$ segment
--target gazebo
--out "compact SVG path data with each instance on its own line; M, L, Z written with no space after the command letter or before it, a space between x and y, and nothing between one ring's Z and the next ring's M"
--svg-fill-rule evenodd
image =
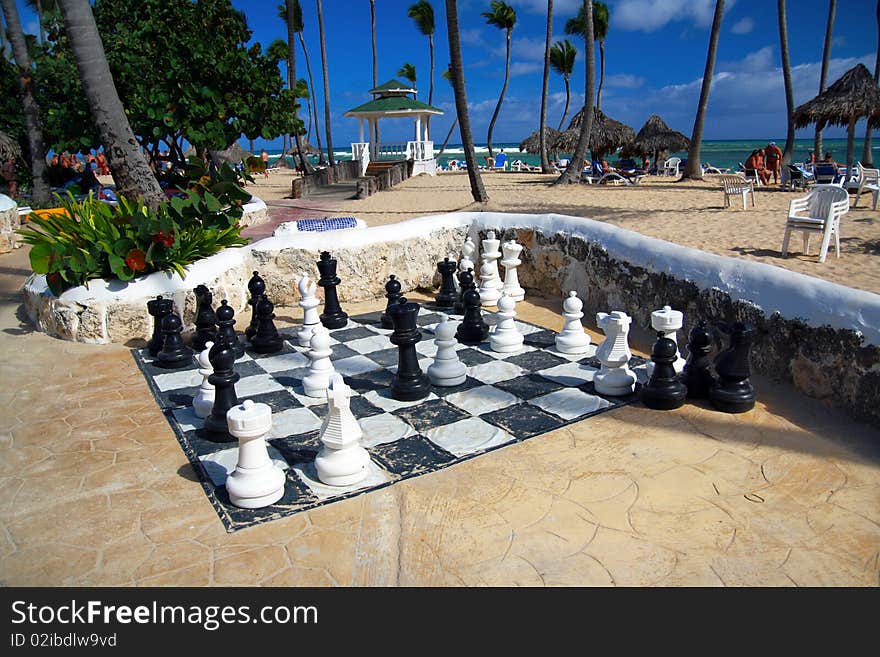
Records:
M428 119L432 115L442 115L443 111L415 99L416 89L397 80L391 80L369 91L374 99L345 112L344 116L359 119L359 143L352 143L352 158L361 162L364 175L371 162L389 162L413 160L412 176L422 173L436 175L436 163L434 159L433 144L429 135ZM404 143L372 143L364 140L364 123L368 123L369 135L374 135L376 123L383 118L408 118L414 120L414 139Z

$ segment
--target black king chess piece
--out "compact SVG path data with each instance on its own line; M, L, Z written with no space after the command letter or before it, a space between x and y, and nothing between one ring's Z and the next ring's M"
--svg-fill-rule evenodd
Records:
M240 375L234 371L234 363L236 359L235 351L231 345L221 339L209 353L209 360L214 371L207 380L215 387L215 396L211 414L205 419L204 428L208 439L215 442L230 442L237 440L228 432L227 412L239 403L234 385L239 380Z
M688 392L688 397L706 399L709 395L709 391L716 381L711 371L712 334L705 321L701 319L696 326L690 331L688 346L688 357L680 378L687 388Z
M153 332L151 337L147 344L147 350L150 355L155 357L162 348L163 344L162 323L162 319L173 312L173 301L170 299L165 299L160 295L155 299L148 301L147 305L149 314L153 317Z
M251 345L252 351L262 354L274 353L280 351L283 345L283 340L280 336L274 324L273 320L275 317L274 310L274 306L264 293L255 307L258 318L258 326L257 331L251 339Z
M716 357L714 365L719 379L709 390L709 400L716 409L730 413L741 413L751 410L755 404L755 393L749 379L750 375L749 352L755 332L754 326L740 322L736 322L729 326L721 326L721 332L729 334L729 346Z
M199 352L204 350L207 342L216 342L217 330L216 326L217 318L212 306L212 294L208 288L204 285L199 285L194 290L197 302L195 323L196 331L192 339L192 348Z
M455 288L454 277L457 266L457 263L445 257L443 261L437 263L437 270L441 276L441 286L439 291L435 298L435 305L442 308L454 308L458 295Z
M468 283L468 287L463 294L464 316L456 332L456 339L463 344L474 345L479 344L487 339L489 334L489 327L482 317L480 295L473 282L473 274L470 268L467 273L469 277L462 277L462 284Z
M391 274L385 285L386 292L385 296L387 300L386 309L380 316L381 325L383 329L390 330L394 328L394 326L388 311L391 307L396 305L402 296L401 289L401 283L397 280L395 275Z
M247 302L251 307L252 314L250 324L245 330L245 337L250 341L257 332L258 319L256 310L256 306L266 289L265 283L257 271L254 271L252 277L248 283L248 290L250 294L250 298Z
M669 410L681 407L687 396L687 388L679 379L673 365L678 356L676 343L661 332L657 332L657 339L652 350L651 358L654 363L653 373L646 385L642 387L640 395L644 405L650 408L660 410Z
M344 327L348 320L348 315L342 310L338 299L336 286L342 281L336 276L337 260L331 257L329 252L323 251L320 256L320 260L316 263L321 275L317 284L324 288L324 294L325 300L324 311L320 316L321 323L328 329L336 329Z
M235 331L234 326L235 322L233 309L228 305L227 300L223 299L216 312L218 328L217 341L211 351L219 350L219 345L224 342L230 344L235 352L236 358L241 358L244 354L244 347Z
M389 338L392 343L398 346L398 369L392 380L391 389L392 397L399 401L415 401L427 397L430 392L430 382L426 375L421 371L415 346L421 339L421 333L417 327L416 321L420 306L416 303L411 303L401 297L396 305L388 309L388 313L391 317L394 327L394 331Z
M157 354L155 364L159 367L169 369L178 369L192 364L192 351L184 343L181 335L183 326L180 317L173 312L162 318L163 347Z

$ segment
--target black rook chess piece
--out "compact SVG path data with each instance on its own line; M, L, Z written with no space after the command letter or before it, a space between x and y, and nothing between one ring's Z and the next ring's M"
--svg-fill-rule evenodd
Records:
M463 344L474 345L479 344L487 339L489 334L489 327L482 317L480 296L478 291L474 286L472 273L469 269L471 284L463 294L464 316L456 332L456 339Z
M657 332L658 338L654 345L651 356L654 366L653 372L647 384L641 389L641 400L649 408L660 410L669 410L681 407L687 396L687 387L679 381L673 365L678 356L676 343L661 332Z
M218 350L221 343L226 343L231 344L237 359L244 355L244 347L234 329L235 322L233 309L228 305L227 300L223 299L216 312L218 327L217 340L211 351Z
M162 323L163 318L168 315L173 311L173 301L170 299L165 299L160 295L155 299L147 302L148 312L153 318L153 331L151 339L147 342L147 348L150 355L155 357L162 348L163 344Z
M209 360L214 371L207 379L215 388L215 396L211 414L205 419L204 426L208 439L217 442L231 442L236 439L228 432L227 411L238 404L238 400L234 385L239 380L240 375L234 371L235 352L231 345L221 342L209 352Z
M445 257L443 261L437 263L437 271L442 275L441 286L439 291L435 298L435 302L438 307L445 308L453 308L457 300L458 296L455 289L454 279L457 263Z
M324 311L320 316L321 323L328 329L336 329L344 327L347 323L348 315L340 308L336 287L342 281L336 276L337 260L331 257L329 252L323 251L317 264L321 276L317 284L324 288L324 294L325 300Z
M752 409L755 404L755 393L749 379L750 375L749 352L755 329L752 325L736 321L728 330L721 331L730 335L729 347L716 356L714 366L719 379L709 390L709 400L716 409L730 413L741 413Z
M417 328L416 320L419 310L419 304L409 302L402 297L396 305L388 309L388 313L391 317L394 327L394 331L389 338L392 343L398 346L398 369L392 380L391 389L392 397L399 401L415 401L428 396L430 392L430 382L426 375L421 371L415 346L421 339L421 333Z
M251 320L249 325L245 330L245 337L250 341L257 331L258 319L256 310L256 306L260 299L266 288L264 280L260 276L258 272L254 271L251 279L248 284L248 290L250 294L250 298L247 303L251 306Z
M385 285L386 294L385 295L387 300L386 309L381 315L380 320L383 329L393 329L394 326L388 311L391 307L396 305L402 296L401 289L401 283L397 280L395 275L391 274Z
M162 321L163 345L157 355L155 364L159 367L170 369L177 369L192 364L192 352L183 342L182 335L182 322L179 316L172 312L164 317Z
M711 362L710 354L712 350L712 334L703 319L690 332L688 346L688 357L680 378L687 388L689 398L708 398L710 388L717 381L710 370Z
M274 310L274 306L264 293L255 307L259 319L257 331L251 339L252 350L257 353L264 354L272 353L280 351L283 345L283 340L278 333L273 321L275 317Z
M216 326L217 318L212 306L212 294L208 288L204 285L200 285L195 288L196 301L197 301L195 325L196 331L192 340L192 345L193 349L200 352L205 348L207 342L216 342L217 330Z

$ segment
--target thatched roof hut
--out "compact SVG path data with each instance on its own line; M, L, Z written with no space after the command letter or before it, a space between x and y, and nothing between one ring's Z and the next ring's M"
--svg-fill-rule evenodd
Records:
M4 132L0 132L0 162L4 162L11 158L17 158L21 157L21 150L19 142Z
M520 152L524 151L531 154L536 154L540 153L540 130L536 130L524 140L520 143L519 148ZM549 152L552 148L553 144L557 141L562 133L551 127L545 126L544 131L545 143Z
M593 120L589 143L589 149L595 155L604 155L632 142L635 137L635 132L632 128L609 117L594 107ZM572 118L568 127L551 146L555 150L566 152L573 152L577 144L583 119L583 109Z
M628 154L651 155L665 151L687 151L690 146L690 139L680 132L670 129L660 116L654 114L644 124L636 136L634 141L625 149Z
M231 164L237 164L254 155L246 150L237 142L236 142L224 150L209 151L211 158L216 162L227 162Z

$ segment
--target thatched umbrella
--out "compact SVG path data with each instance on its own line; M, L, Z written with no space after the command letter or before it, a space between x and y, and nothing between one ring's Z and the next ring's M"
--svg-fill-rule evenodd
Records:
M519 144L519 152L525 151L531 154L536 154L540 153L540 130L536 130ZM551 127L545 126L544 131L545 143L550 151L553 143L559 138L562 133Z
M0 162L4 162L10 159L16 159L21 157L21 150L19 142L4 132L0 132Z
M232 164L237 164L254 154L244 149L238 142L234 142L231 146L224 150L208 151L215 162L228 162Z
M635 132L632 128L609 117L594 107L593 123L589 143L589 149L595 156L604 155L632 142L635 137ZM551 146L555 151L574 152L580 133L580 129L583 119L583 109L572 118L568 127Z
M796 108L793 114L795 127L800 128L815 123L822 127L828 124L847 126L847 179L852 168L854 152L855 124L862 117L880 117L880 89L867 68L862 64L857 64L818 96Z
M687 151L690 146L690 139L680 132L670 129L660 116L654 114L644 124L636 136L634 141L624 148L624 155L630 156L634 155L647 156L653 155L656 166L660 156L666 154L670 151Z

